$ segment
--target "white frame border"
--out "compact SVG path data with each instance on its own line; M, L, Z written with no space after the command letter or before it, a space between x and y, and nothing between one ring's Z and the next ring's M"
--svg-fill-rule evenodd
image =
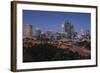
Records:
M32 4L34 5L28 4L17 4L17 22L16 20L17 24L17 49L16 47L17 53L17 62L16 60L17 64L16 62L17 66L17 69L30 69L34 68L32 69L46 68L59 67L63 67L76 66L95 65L96 63L96 35L95 37L96 33L96 18L95 20L96 14L96 9L94 8L89 8L79 7L75 7L67 6L69 7L65 6L67 7L61 6L57 6L41 5L36 5ZM22 58L23 60L22 56L22 52L23 52L22 46L21 44L23 43L22 38L22 22L23 24L22 20L23 22L22 16L22 12L23 8L25 10L36 10L49 11L47 10L52 11L56 11L71 12L78 12L87 13L91 13L91 30L92 28L91 33L91 42L92 40L91 45L91 54L92 52L91 56L91 60L81 60L65 61L61 61L45 62L37 62L27 63L23 63Z

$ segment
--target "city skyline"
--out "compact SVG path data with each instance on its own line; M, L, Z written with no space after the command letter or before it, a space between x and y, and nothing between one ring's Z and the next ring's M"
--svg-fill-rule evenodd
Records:
M27 10L23 10L23 62L34 62L51 61L61 61L66 60L64 61L70 60L74 60L91 59L91 32L90 32L86 30L90 30L91 26L91 15L89 13L85 13L65 12L45 11L37 11Z
M23 10L23 25L31 24L33 27L33 34L35 32L36 28L40 28L42 31L46 32L46 31L61 32L61 26L64 22L68 20L69 21L71 21L71 23L74 27L74 29L76 32L80 32L81 29L86 30L90 30L91 28L90 29L91 25L91 19L90 21L91 16L90 13L82 13L68 12L62 12L48 11L39 11L27 10Z

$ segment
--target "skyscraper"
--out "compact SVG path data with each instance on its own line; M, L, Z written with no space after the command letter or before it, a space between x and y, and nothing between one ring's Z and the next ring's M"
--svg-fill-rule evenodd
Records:
M41 32L40 28L36 28L35 33L36 38L40 38L41 36L42 30Z
M74 27L71 22L71 21L68 20L64 22L61 26L61 32L67 33L67 36L66 37L70 39L71 39L74 31Z
M24 26L24 31L23 29L24 33L24 38L32 38L32 25L28 24Z
M61 31L62 33L65 32L65 25L63 23L61 26Z

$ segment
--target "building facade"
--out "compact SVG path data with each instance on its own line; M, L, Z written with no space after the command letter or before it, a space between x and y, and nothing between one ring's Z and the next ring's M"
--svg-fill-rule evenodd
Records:
M23 29L24 33L24 38L32 38L32 25L28 24L24 26L24 31Z
M74 27L70 21L65 21L61 26L61 32L68 34L66 36L67 39L72 39L73 38L74 28Z

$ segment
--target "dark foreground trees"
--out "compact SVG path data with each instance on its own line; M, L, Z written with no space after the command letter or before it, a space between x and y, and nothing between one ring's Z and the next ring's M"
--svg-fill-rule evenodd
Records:
M33 46L29 48L27 48L23 47L23 62L34 62L47 61L51 61L66 60L74 60L83 59L87 59L90 57L85 57L78 54L78 52L75 52L75 53L68 49L69 48L65 49L57 48L57 47L50 44L39 44L34 46Z

